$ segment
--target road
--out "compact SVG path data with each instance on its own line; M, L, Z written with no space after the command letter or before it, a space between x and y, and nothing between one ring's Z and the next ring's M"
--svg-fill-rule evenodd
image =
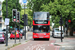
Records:
M54 41L56 40L45 41L47 40L42 41L38 40L40 41L30 41L27 43L13 48L10 50L53 50L57 49L57 47L55 47L52 43L56 42ZM58 49L59 49L60 48L58 48Z
M33 33L28 34L28 37L31 37L26 40L29 40L28 43L20 45L10 49L11 50L58 50L60 48L58 46L54 46L53 43L55 42L54 38L53 40L51 36L51 40L50 38L49 41L44 39L40 39L34 40L33 41L32 34Z
M65 37L63 40L63 41L62 43L60 38L54 38L51 36L49 40L50 41L43 39L44 40L41 39L33 40L32 35L34 33L30 32L26 32L28 33L25 35L27 35L27 39L25 41L23 36L23 39L21 39L21 45L19 45L10 49L11 50L75 50L75 46L74 48L75 44L75 38L71 37L73 38L69 37ZM9 41L8 46L9 46L14 44L15 40L14 39L10 40L9 38L9 40L8 43ZM0 44L0 50L4 50L5 50L5 44ZM19 43L19 39L18 40L17 38L16 43ZM4 49L3 49L3 48L4 48Z

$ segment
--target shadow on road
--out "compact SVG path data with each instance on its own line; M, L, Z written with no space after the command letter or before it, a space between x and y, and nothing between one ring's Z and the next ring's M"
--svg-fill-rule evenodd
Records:
M39 39L33 39L33 41L49 41L49 39L42 38L44 39L41 38Z
M60 39L62 38L60 37L54 37L54 39ZM63 37L62 37L63 40L65 38Z
M6 44L4 42L0 42L0 44Z

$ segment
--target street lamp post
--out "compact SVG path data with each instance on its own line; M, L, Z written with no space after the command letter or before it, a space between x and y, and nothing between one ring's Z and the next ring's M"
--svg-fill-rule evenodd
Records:
M6 46L8 46L8 25L6 25ZM8 15L8 11L7 6L8 8L7 0L6 1L6 19Z

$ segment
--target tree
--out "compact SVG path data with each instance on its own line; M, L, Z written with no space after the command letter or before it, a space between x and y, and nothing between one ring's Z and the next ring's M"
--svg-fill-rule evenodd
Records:
M33 19L31 12L32 14L32 11L28 9L25 9L25 14L29 15L28 16L28 26L32 25L32 17ZM22 17L20 18L24 17L22 15L24 15L24 9L21 10L21 15ZM25 22L21 20L23 23Z
M7 6L8 10L8 17L10 20L10 21L9 25L14 27L14 24L16 24L12 22L12 9L18 9L16 10L21 11L21 5L19 4L19 0L18 1L18 2L17 4L17 0L7 0L8 4L8 8ZM2 4L2 13L4 14L2 14L4 21L6 17L6 0L4 0Z
M36 11L34 12L39 11L44 11L49 12L52 17L53 18L51 18L54 23L55 23L55 27L58 27L59 25L59 20L62 14L63 24L64 26L65 24L65 20L66 18L71 19L71 23L67 23L69 24L69 29L70 27L71 33L69 34L73 35L73 28L75 25L74 20L75 22L75 16L74 18L75 10L75 1L73 0L45 0L47 1L43 0L45 1L41 0L28 0L29 4L28 2L28 8L32 10L32 12Z
M41 8L42 4L46 4L45 5L49 3L51 1L49 0L43 0L45 1L41 0L28 0L28 8L33 10L34 13L34 11L38 11L43 10Z
M61 16L59 15L62 15L64 23L65 25L65 20L66 18L71 19L71 23L69 23L69 29L70 27L72 32L69 34L73 35L73 30L72 30L75 25L74 22L75 18L74 20L75 16L74 18L75 10L75 4L74 6L75 2L74 0L54 0L54 2L50 1L51 2L46 5L44 4L41 6L42 10L42 11L46 11L50 12L50 13L52 16L52 20L55 24L55 26L59 26L59 20Z

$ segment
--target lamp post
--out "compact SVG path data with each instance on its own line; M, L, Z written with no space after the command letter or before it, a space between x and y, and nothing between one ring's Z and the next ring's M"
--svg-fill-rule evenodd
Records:
M8 46L8 25L6 25L6 46ZM7 6L8 8L7 0L6 1L6 19L8 16L8 11Z

